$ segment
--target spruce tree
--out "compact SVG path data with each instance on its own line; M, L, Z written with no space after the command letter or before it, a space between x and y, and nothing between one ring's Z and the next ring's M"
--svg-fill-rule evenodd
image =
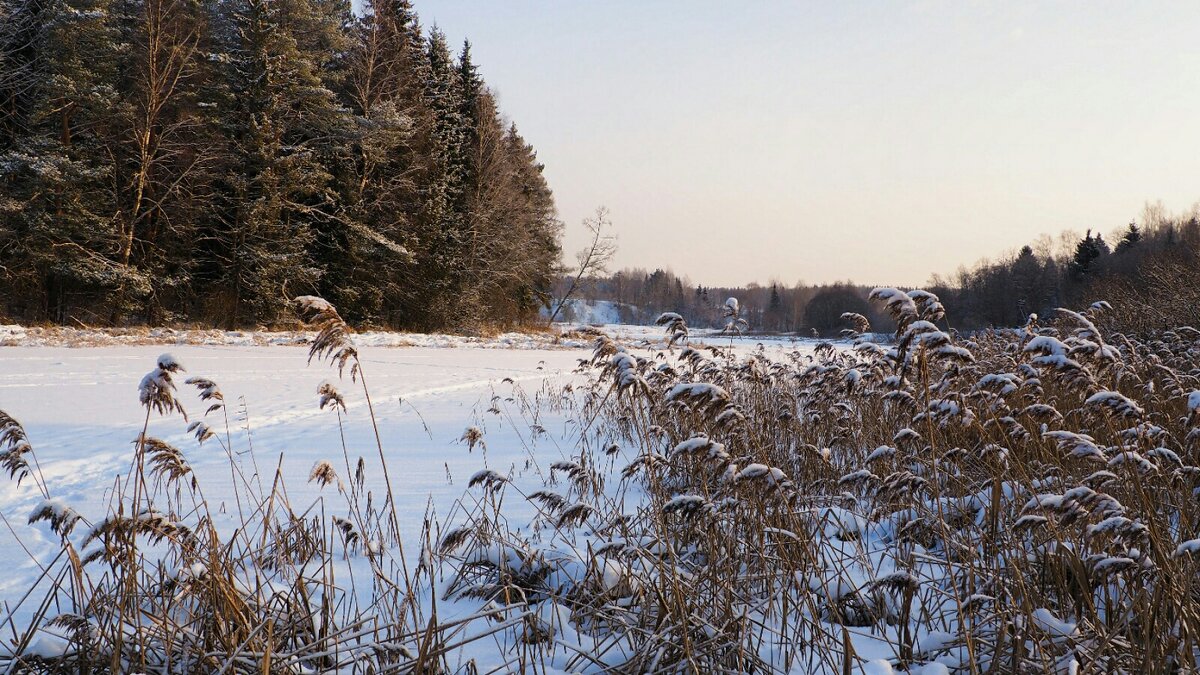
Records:
M366 13L353 26L354 43L347 59L347 73L340 90L352 117L352 138L348 145L350 161L337 179L343 208L321 254L326 273L323 291L352 320L376 323L394 323L405 319L404 305L414 295L411 280L414 249L417 243L413 224L421 203L416 180L425 167L421 131L425 119L424 94L425 55L419 22L407 0L395 0L368 5Z
M1069 271L1073 279L1080 280L1093 271L1098 260L1104 256L1110 253L1106 242L1104 242L1100 234L1093 237L1089 229L1085 238L1078 243L1073 257L1069 265Z
M777 284L772 283L770 293L767 310L767 314L773 328L777 330L782 329L784 321L783 310L783 302Z
M427 46L428 62L424 91L425 103L429 110L429 168L422 185L424 200L418 231L421 240L417 263L420 273L420 282L426 292L415 308L421 323L432 325L461 320L457 313L458 292L465 272L463 266L467 122L462 115L461 89L458 84L459 73L448 48L444 34L435 27L430 33Z
M120 105L117 92L118 56L123 48L114 27L110 0L49 0L16 5L6 21L6 59L15 60L18 71L4 77L6 113L0 163L0 272L15 315L59 320L107 321L109 309L97 302L122 286L148 291L146 278L129 274L113 256L118 239L114 223L114 165L108 149L113 141L113 112ZM18 50L11 38L32 40Z
M505 140L510 156L514 158L516 166L514 178L522 203L529 244L524 251L527 271L520 280L515 296L518 300L520 312L536 311L538 305L549 306L551 285L560 267L562 223L559 219L552 192L544 174L544 165L538 159L536 151L519 133L515 124L510 125Z
M231 145L232 165L223 190L222 216L212 232L219 243L216 254L230 319L236 323L277 321L290 296L313 291L321 272L310 256L317 228L326 223L338 207L329 169L344 133L345 113L322 78L320 49L327 32L336 31L337 19L322 11L329 7L306 0L229 0L224 16L233 21L227 76L236 95L222 117Z
M463 121L463 142L465 152L463 174L464 190L469 191L477 188L479 179L480 144L484 125L498 124L494 103L489 95L485 101L486 92L484 84L476 66L472 60L469 41L464 40L463 46L458 59L458 74L456 81L459 88L460 114Z
M1136 224L1131 222L1117 246L1114 253L1121 254L1126 253L1132 249L1141 241L1142 237L1140 229Z

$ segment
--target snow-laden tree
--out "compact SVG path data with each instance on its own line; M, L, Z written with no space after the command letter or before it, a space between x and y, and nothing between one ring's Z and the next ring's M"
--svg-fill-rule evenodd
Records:
M319 269L310 255L317 229L329 221L338 208L338 196L332 188L331 170L341 156L348 131L343 110L323 78L322 66L327 65L325 49L343 39L341 9L311 0L227 0L221 18L232 23L227 34L228 78L233 95L222 112L222 122L229 134L231 171L225 182L219 217L213 224L214 261L219 270L218 283L234 322L268 322L278 318L290 295L312 289L319 277Z

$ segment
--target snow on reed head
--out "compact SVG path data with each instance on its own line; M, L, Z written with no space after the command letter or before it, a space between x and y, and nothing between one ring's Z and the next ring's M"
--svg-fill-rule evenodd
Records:
M187 428L188 433L194 433L197 442L201 444L215 436L215 433L210 426L202 421L198 420L192 422Z
M842 331L843 336L848 337L857 337L870 331L870 322L866 317L858 313L850 312L844 312L840 318L853 326Z
M304 322L312 324L318 329L318 333L310 346L309 361L315 358L319 360L327 358L338 367L340 377L347 363L354 358L354 363L351 367L351 377L355 380L358 370L357 351L349 337L350 329L332 304L317 296L306 295L296 297L294 301Z
M209 379L201 377L192 377L185 380L185 383L195 386L199 391L200 401L214 401L205 412L206 417L209 413L222 409L224 406L224 396L217 384Z
M327 460L320 460L315 463L310 472L309 477L309 482L317 482L322 488L332 483L336 483L341 490L341 483L331 462Z
M672 351L676 344L688 342L689 330L683 317L679 314L675 312L663 312L655 321L656 325L664 326L668 339L668 349Z
M343 413L347 410L345 401L343 396L335 386L330 381L323 381L319 386L317 391L319 396L319 408L323 410L328 406L332 409L336 410L340 408Z
M146 454L147 464L149 475L169 483L191 476L191 468L181 450L159 439L152 437L143 437L140 442Z
M176 358L167 352L158 357L155 368L146 374L139 383L139 401L150 411L155 411L162 415L178 412L187 420L187 415L181 403L173 396L176 388L172 378L173 374L185 370Z
M742 317L740 310L740 303L736 297L731 297L727 299L722 308L722 312L726 322L722 332L739 335L749 328L748 321Z
M486 445L483 440L483 432L478 426L470 426L465 429L459 440L467 444L469 451L473 451L477 445L481 445L486 448Z

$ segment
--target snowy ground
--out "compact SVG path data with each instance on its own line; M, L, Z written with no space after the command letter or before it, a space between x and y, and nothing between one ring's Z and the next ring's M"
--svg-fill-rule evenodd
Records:
M0 347L108 347L117 346L176 345L246 347L289 346L305 345L316 333L301 331L288 331L146 328L119 329L55 327L48 328L0 325ZM380 331L370 331L354 334L354 341L360 347L404 347L506 349L577 349L591 347L591 340L587 334L576 332L577 328L602 330L621 341L642 346L662 345L663 335L662 327L619 324L610 316L607 322L582 322L571 325L558 323L543 333L510 332L484 337ZM706 343L752 347L760 343L773 346L813 345L813 339L790 336L731 336L714 329L693 328L691 343L698 346Z
M237 330L150 328L139 327L123 328L25 327L17 325L0 325L0 346L52 346L75 347L155 345L259 346L304 344L315 333L300 331ZM523 349L548 348L573 348L585 346L580 340L561 337L557 330L543 333L503 333L495 336L483 337L379 331L368 331L355 335L355 342L361 347L465 347Z
M248 475L257 472L268 483L278 464L288 481L289 499L295 504L310 504L321 497L318 488L306 479L315 462L326 458L343 467L337 416L318 408L317 386L324 380L338 381L336 371L323 364L307 365L306 334L144 331L135 337L97 333L45 332L6 327L0 339L19 346L0 349L0 408L25 426L51 493L94 522L105 517L115 479L127 470L146 411L138 403L137 384L163 351L170 351L187 369L186 376L203 376L218 382L225 395L234 450L255 449L238 457ZM470 475L485 467L518 477L571 455L573 430L560 420L544 420L548 433L534 437L526 420L516 420L511 398L518 388L530 394L568 381L579 359L590 355L588 335L506 335L485 339L376 333L355 336L378 418L398 505L409 527L404 536L417 538L422 520L431 511L442 522L453 520L452 505L465 493ZM0 480L0 511L6 523L0 529L0 618L29 616L31 607L13 608L60 546L46 527L25 522L41 497L28 479L22 485ZM229 461L217 443L197 444L180 416L160 417L152 416L148 433L183 449L210 502L231 501ZM374 439L361 390L347 379L339 383L350 408L344 422L350 456L375 457ZM661 328L609 326L610 333L652 352L661 348ZM192 388L181 385L180 397L193 420L201 417L205 409ZM469 449L460 437L471 425L483 430L486 448ZM769 342L770 349L790 348L798 344L791 339ZM762 338L736 339L742 349L754 348ZM223 433L224 424L210 416L207 421ZM540 485L541 477L529 474L524 480ZM49 346L45 344L108 345L79 347ZM495 403L502 412L487 412Z
M416 348L364 350L363 363L380 421L385 449L397 471L401 508L419 521L431 496L435 504L445 504L463 492L466 478L483 465L479 448L472 454L458 439L468 425L490 426L480 416L504 377L535 388L543 379L561 377L575 366L576 350ZM31 348L0 349L0 408L23 422L53 494L91 518L102 516L113 478L127 468L145 414L137 399L137 383L162 351L160 346L78 348ZM290 485L303 486L314 461L341 458L335 415L318 409L316 389L324 379L336 380L336 373L323 365L306 366L307 350L301 347L181 346L170 350L192 374L215 379L225 393L233 420L234 448L244 448L248 425L259 467L270 473L280 456ZM29 511L41 498L27 480L20 488L8 481L0 483L0 509L14 531L0 530L0 563L9 573L0 577L0 599L11 601L39 569L22 548L28 548L37 560L57 548L43 528L24 524ZM227 460L215 442L201 446L187 434L181 417L151 418L149 433L183 449L204 486L218 486L229 483ZM347 439L352 453L373 455L374 443L361 394L347 381L342 384L349 408L346 421ZM505 469L526 453L521 441L507 428L488 433L488 461ZM186 388L181 395L193 417L201 415L205 407ZM306 495L293 495L301 503Z

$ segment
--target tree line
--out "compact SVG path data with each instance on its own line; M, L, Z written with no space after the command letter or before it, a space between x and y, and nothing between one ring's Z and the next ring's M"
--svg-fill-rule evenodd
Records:
M591 279L581 297L591 302L606 301L614 303L623 323L650 324L664 311L678 312L692 327L719 328L726 324L722 306L730 296L739 299L739 315L749 323L751 332L793 332L809 336L815 331L822 335L837 334L845 325L840 317L845 311L858 312L871 319L873 325L890 326L892 320L865 300L872 287L847 281L816 285L799 283L789 286L777 280L763 284L753 283L743 286L704 286L662 267L651 271L639 268L628 268Z
M947 325L960 331L1021 326L1034 314L1048 318L1057 307L1082 307L1098 300L1108 300L1114 307L1101 318L1111 329L1144 332L1186 325L1200 326L1200 285L1194 281L1200 272L1200 206L1180 214L1169 214L1159 205L1148 206L1141 217L1106 238L1097 230L1080 235L1066 231L1056 240L1047 235L995 260L984 260L949 277L934 275L924 288L939 295L948 309ZM727 297L737 297L752 330L834 336L847 326L840 315L852 311L868 317L876 331L892 331L892 322L865 299L873 286L848 282L818 285L799 283L789 286L779 281L735 287L707 287L662 269L627 269L592 279L583 297L616 303L623 322L648 324L663 311L679 312L691 326L722 327L721 307Z
M327 297L354 323L426 329L514 323L532 316L545 303L559 266L561 224L535 151L502 115L466 44L453 52L440 30L424 31L409 0L377 0L356 16L347 0L0 0L0 314L17 320L97 324L193 321L233 326L274 324L289 319L288 298L309 292Z
M971 269L962 268L950 279L934 277L928 289L939 294L955 316L954 325L966 328L1021 326L1033 313L1046 317L1056 308L1085 306L1097 300L1107 300L1114 308L1101 316L1111 329L1142 333L1179 326L1200 325L1200 290L1193 281L1200 270L1200 205L1179 214L1169 214L1160 204L1148 205L1141 216L1106 239L1101 232L1088 230L1083 237L1068 232L1061 236L1057 245L1047 236L1022 247L1018 251L995 260L984 260Z

